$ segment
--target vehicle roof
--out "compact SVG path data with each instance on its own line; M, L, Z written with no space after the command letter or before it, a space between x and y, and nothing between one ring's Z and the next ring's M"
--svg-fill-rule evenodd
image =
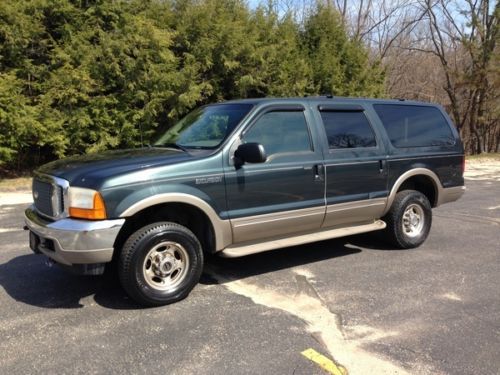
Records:
M438 105L433 103L401 99L385 99L363 98L328 96L309 96L305 97L288 97L284 98L276 97L256 98L240 99L231 100L219 103L217 104L234 104L249 104L256 105L275 102L280 103L291 102L295 103L299 102L312 104L321 102L323 104L326 102L330 102L333 104L351 103L366 104L402 104L417 105L434 106Z

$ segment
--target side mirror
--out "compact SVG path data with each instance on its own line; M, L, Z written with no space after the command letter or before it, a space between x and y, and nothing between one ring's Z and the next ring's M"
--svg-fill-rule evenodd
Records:
M267 156L265 151L264 146L258 143L245 143L240 145L239 145L234 154L235 160L235 165L238 167L246 163L261 163L267 161Z

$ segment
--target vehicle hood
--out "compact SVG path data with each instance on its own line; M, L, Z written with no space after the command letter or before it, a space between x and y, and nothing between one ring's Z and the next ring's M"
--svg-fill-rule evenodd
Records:
M194 155L180 150L169 148L163 148L148 147L144 148L109 151L93 154L74 156L59 160L46 164L39 168L36 172L61 178L69 181L70 185L74 185L84 187L97 188L103 184L105 180L111 178L128 173L144 169L157 167L180 163L194 158Z

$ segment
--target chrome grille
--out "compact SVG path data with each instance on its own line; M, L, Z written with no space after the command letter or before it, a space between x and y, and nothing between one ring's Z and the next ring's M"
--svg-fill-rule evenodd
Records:
M54 187L51 183L39 180L40 179L33 179L33 195L34 203L36 208L41 214L52 217L54 216L54 211L52 201Z
M65 216L65 192L69 185L67 181L62 179L45 175L37 175L33 180L33 197L36 210L43 215L52 218L60 218Z
M56 186L56 190L57 198L59 202L59 212L64 212L65 209L64 202L63 188L61 186L57 185Z

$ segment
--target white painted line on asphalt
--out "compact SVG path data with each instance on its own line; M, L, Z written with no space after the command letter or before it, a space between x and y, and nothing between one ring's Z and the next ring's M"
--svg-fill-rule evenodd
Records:
M492 210L499 209L500 207L500 205L496 205L498 206L493 206L488 208L488 210Z
M3 233L14 232L19 231L23 231L23 229L21 228L0 228L0 234Z
M8 192L6 193L0 193L0 206L6 205L27 204L33 203L32 193L14 193Z
M462 301L462 299L456 294L452 292L448 293L446 293L442 295L442 297L450 300L457 301Z

